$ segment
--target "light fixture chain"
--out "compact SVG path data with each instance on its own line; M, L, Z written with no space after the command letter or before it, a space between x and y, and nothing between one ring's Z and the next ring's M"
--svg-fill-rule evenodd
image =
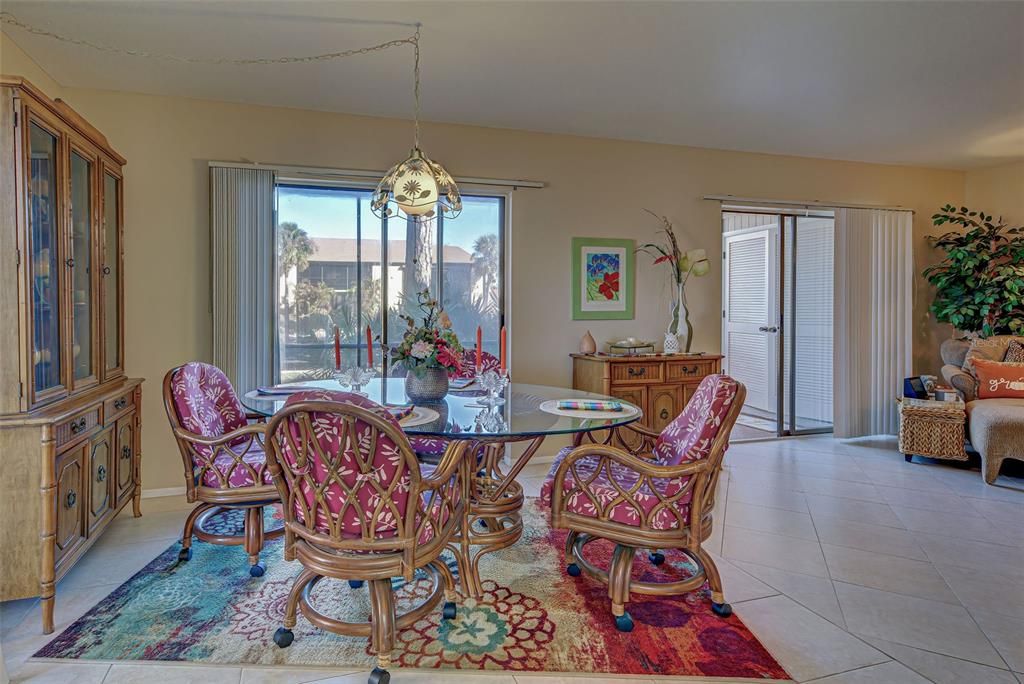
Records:
M414 149L419 149L419 129L420 107L420 47L419 42L421 25L417 22L415 34L413 38L414 56Z
M107 53L190 64L229 65L237 66L305 63L325 61L366 54L412 43L416 49L417 62L416 81L418 94L418 48L419 26L418 22L415 35L370 46L342 51L305 56L287 56L268 58L201 58L150 52L102 44L67 36L24 23L8 12L2 11L0 15L0 23L21 29L32 34L53 39L58 41Z

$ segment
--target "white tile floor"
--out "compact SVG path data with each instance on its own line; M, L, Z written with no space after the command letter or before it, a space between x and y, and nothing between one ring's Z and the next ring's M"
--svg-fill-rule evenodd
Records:
M717 528L708 545L723 572L726 596L747 625L797 681L834 684L875 683L1024 683L1024 490L1024 480L1004 477L994 487L983 484L980 473L932 463L906 463L888 440L838 441L821 436L781 441L736 444L730 449L718 499ZM273 684L362 684L367 673L294 668L272 669L136 663L36 662L26 660L49 639L41 635L37 602L27 600L0 604L0 644L8 673L15 682ZM57 634L176 539L186 510L180 501L146 500L142 519L122 516L58 587ZM659 678L597 678L586 676L414 672L392 671L395 684L451 681L457 684L555 684L559 682L700 681ZM536 493L548 466L537 462L521 478L529 493ZM103 574L87 571L102 564Z

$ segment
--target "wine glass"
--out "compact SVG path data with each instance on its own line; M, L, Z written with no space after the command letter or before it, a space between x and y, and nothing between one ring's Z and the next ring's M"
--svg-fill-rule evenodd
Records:
M352 375L353 393L363 396L369 396L366 392L361 391L362 386L368 384L376 374L375 370L372 368L357 367L352 369Z

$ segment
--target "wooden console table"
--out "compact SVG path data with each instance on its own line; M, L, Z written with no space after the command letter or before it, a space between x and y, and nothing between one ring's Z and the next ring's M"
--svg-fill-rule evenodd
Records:
M573 388L618 397L640 407L644 413L643 424L659 432L679 414L703 378L707 375L721 372L722 355L648 355L625 356L591 355L575 353L571 355L573 362Z

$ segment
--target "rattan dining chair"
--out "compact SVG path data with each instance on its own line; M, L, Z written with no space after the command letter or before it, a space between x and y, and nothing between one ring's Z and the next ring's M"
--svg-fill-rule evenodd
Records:
M370 684L386 684L390 679L388 669L397 631L411 625L432 610L444 596L443 618L455 618L455 576L440 557L461 524L466 497L462 443L447 450L441 463L425 478L407 438L392 414L385 408L361 396L350 393L316 390L293 394L268 424L269 468L283 502L285 525L285 559L298 559L303 566L289 594L282 627L274 634L274 642L283 649L292 643L298 610L318 628L346 636L370 636L370 647L378 662L369 679ZM314 586L324 578L368 581L371 612L369 623L348 622L317 612L309 598ZM410 611L397 616L391 578L400 577L411 583L417 570L425 572L434 585L425 600Z
M745 386L725 375L710 375L704 378L682 413L659 434L635 423L608 431L604 443L579 443L560 452L541 490L542 500L551 503L552 528L569 530L565 547L568 574L575 576L585 574L607 585L617 629L631 632L634 623L626 608L631 592L656 595L684 594L709 583L713 613L727 618L732 608L725 602L721 578L713 560L701 545L711 534L716 488L729 436L745 398ZM662 549L679 549L697 568L692 577L679 581L651 582L632 579L632 567L637 549L650 549L649 559L656 567L666 561ZM583 556L584 545L601 538L616 544L608 570L599 568Z
M189 514L184 525L179 560L188 561L192 556L192 538L219 545L243 545L248 556L250 576L261 577L266 570L259 560L264 540L281 536L283 529L264 531L264 507L278 503L279 496L266 467L263 417L245 411L226 375L216 366L200 362L190 362L168 371L163 382L164 406L183 461L187 501L198 504ZM206 531L203 524L226 509L242 509L244 513L244 530L242 536Z

